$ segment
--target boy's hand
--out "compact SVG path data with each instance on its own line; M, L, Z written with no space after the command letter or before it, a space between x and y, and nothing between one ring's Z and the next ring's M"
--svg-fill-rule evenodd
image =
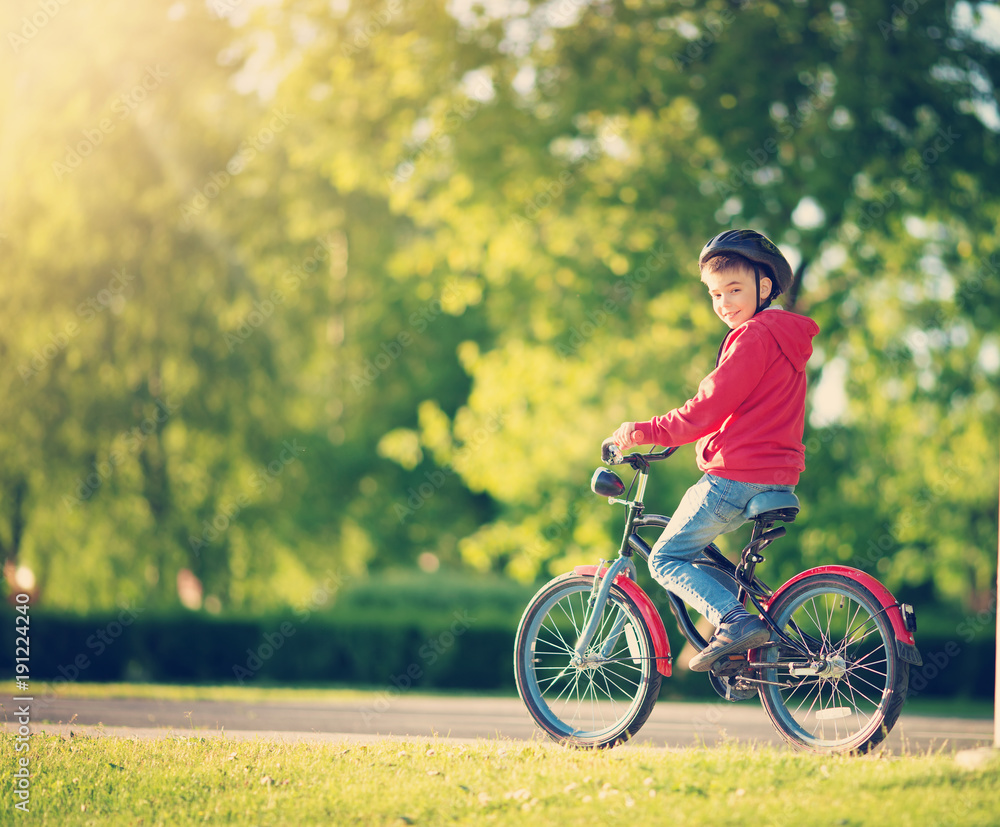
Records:
M611 438L620 450L623 452L636 445L640 445L645 444L645 438L642 431L636 430L634 422L624 422L614 433Z

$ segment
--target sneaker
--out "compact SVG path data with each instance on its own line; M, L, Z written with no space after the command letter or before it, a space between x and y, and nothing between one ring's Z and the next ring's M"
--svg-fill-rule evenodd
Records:
M770 632L766 625L756 617L748 614L730 623L723 622L717 629L706 647L690 661L689 667L692 671L701 672L709 671L715 662L726 655L735 652L745 651L762 645L770 639Z

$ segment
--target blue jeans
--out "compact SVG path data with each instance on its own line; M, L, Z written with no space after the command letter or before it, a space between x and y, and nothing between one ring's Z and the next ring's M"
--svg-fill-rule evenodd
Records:
M712 569L695 566L692 561L699 557L702 550L722 534L733 531L746 522L743 513L750 499L763 491L792 491L795 486L743 483L705 474L683 497L669 523L653 546L649 559L650 571L655 580L706 617L717 628L722 616L741 605L736 597L737 587L734 582Z

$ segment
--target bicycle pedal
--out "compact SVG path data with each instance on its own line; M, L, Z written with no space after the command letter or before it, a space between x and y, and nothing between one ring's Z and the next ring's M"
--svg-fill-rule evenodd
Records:
M748 665L747 657L745 653L733 653L722 657L715 662L709 671L719 677L727 677L737 675L746 672Z

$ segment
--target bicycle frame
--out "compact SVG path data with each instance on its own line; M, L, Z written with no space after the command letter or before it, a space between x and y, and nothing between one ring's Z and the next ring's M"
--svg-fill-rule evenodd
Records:
M575 573L594 577L594 584L588 604L589 616L574 646L575 658L582 661L598 627L612 586L617 584L635 601L653 639L657 668L665 677L671 674L672 657L662 617L638 583L633 554L647 561L652 549L636 530L648 527L665 528L670 520L664 515L644 514L644 500L650 462L668 458L677 448L670 448L654 454L634 454L622 459L634 468L638 482L634 499L608 498L609 503L624 504L627 510L625 527L617 558L606 569L602 558L600 566L576 566ZM767 646L783 645L807 662L813 657L807 646L789 638L771 617L767 609L781 593L804 577L819 573L838 573L856 581L867 588L883 606L897 639L897 652L902 660L918 665L922 662L914 641L912 623L903 608L884 586L865 572L845 566L824 566L803 572L773 591L755 575L755 568L764 559L760 552L786 532L784 527L773 528L774 522L756 519L750 540L742 551L739 564L735 564L726 558L714 544L706 547L696 565L716 569L732 579L738 590L738 599L745 605L750 601L777 638ZM682 634L699 651L708 644L692 621L682 599L668 591L669 604ZM623 629L624 619L618 619L599 655L608 657ZM752 668L792 667L801 665L799 661L759 662L759 650L754 650L758 657L746 664Z

